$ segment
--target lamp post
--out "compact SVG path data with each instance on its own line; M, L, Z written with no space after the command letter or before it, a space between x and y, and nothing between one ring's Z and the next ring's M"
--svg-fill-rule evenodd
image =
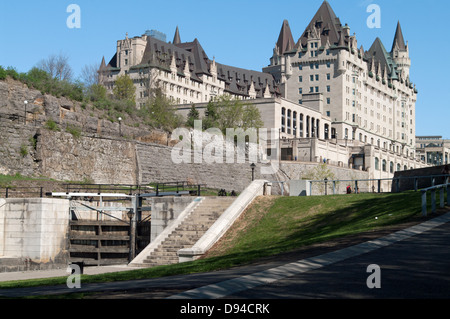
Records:
M254 173L255 171L256 166L255 163L253 163L251 164L252 174L252 181L256 180L255 179Z
M134 256L134 249L135 251L134 242L134 231L133 224L132 222L135 214L133 209L130 209L127 213L127 215L130 220L130 229L129 233L130 237L129 244L130 244L129 255L129 262L131 262L133 260Z
M325 196L327 196L327 186L328 178L326 178L324 179L325 185Z
M118 118L119 124L119 133L121 137L122 135L121 126L122 118L120 117Z
M28 102L26 99L24 102L25 107L24 116L24 123L26 126L26 120L27 110L27 106Z

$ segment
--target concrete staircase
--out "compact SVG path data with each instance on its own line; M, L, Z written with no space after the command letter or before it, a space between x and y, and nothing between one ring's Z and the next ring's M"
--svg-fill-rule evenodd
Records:
M135 264L132 266L145 267L151 267L161 265L167 265L180 262L177 253L180 249L192 247L206 232L225 211L236 199L235 197L205 197L201 204L199 204L171 234L139 264Z

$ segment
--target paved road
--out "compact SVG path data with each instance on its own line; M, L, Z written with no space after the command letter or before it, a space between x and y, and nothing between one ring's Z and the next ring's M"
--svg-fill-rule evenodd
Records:
M176 298L279 299L305 299L310 298L343 299L365 299L369 298L386 299L425 299L450 299L450 213L428 222L382 238L316 257L303 260L243 277L195 289L172 297ZM378 266L378 275L379 288L369 288L367 283L368 277L375 283L373 269L368 269L369 264Z
M219 299L277 299L358 298L419 298L446 299L450 298L450 213L417 226L374 240L340 250L292 262L281 261L203 274L103 284L86 284L80 289L69 289L65 286L22 289L0 290L0 296L16 298L22 296L59 294L71 292L102 292L101 298L134 299L144 298ZM368 289L366 281L371 274L367 272L367 267L372 264L379 265L381 288Z

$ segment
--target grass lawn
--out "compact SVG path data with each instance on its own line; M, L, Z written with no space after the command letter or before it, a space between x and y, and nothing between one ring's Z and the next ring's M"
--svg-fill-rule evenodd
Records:
M98 275L83 275L81 279L82 283L141 279L209 271L223 269L252 262L259 258L295 250L313 244L327 241L346 236L409 222L422 220L421 213L421 201L420 192L408 192L397 194L367 194L306 197L261 197L247 210L222 239L208 253L206 258L192 262L123 272ZM47 285L65 284L67 277L60 278L0 283L0 288L4 288Z

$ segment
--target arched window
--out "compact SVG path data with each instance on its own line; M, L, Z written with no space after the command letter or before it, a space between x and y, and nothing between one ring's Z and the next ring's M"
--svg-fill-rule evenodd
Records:
M300 125L300 137L304 137L304 115L302 114L300 114L300 121L299 119L300 123L299 123Z
M379 158L375 157L375 168L376 170L380 170L379 163Z
M400 171L401 169L401 165L399 164L397 164L397 168L396 171Z
M390 162L390 173L394 173L394 163L392 162Z
M386 160L383 160L382 163L382 171L385 172L387 171L387 167L386 164L387 164Z
M294 111L293 114L293 121L292 119L293 125L293 134L296 138L297 136L297 112Z
M284 108L282 108L282 117L281 130L284 134L286 131L286 109Z
M291 110L288 110L287 117L287 133L290 134L291 134Z

